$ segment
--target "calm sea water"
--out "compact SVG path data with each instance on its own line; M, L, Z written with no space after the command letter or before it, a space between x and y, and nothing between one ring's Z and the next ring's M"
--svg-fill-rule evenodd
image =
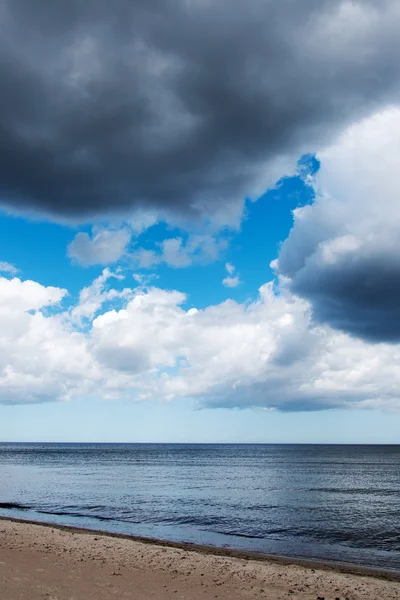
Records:
M0 515L17 517L179 541L184 541L300 557L309 557L400 570L400 446L245 445L42 444L0 444Z

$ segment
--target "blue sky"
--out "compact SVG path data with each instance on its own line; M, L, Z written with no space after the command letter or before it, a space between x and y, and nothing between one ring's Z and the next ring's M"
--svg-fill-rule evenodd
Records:
M49 403L32 406L1 406L2 441L67 442L87 442L238 443L355 443L398 444L399 419L384 411L374 411L334 410L326 412L280 413L255 410L210 409L196 410L192 403L186 401L164 404L139 404L127 401L109 402L83 399L65 403Z
M121 13L105 3L100 14L94 0L50 10L42 3L8 3L0 56L0 84L4 92L0 106L0 440L38 441L353 442L400 443L400 262L397 249L400 232L399 173L400 121L398 55L399 2L388 0L375 10L366 2L294 3L235 0L235 11L227 4L173 2L150 12L143 0L120 0Z

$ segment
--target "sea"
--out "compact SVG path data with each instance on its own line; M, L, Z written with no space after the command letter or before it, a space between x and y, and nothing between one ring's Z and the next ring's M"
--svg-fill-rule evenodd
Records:
M239 550L343 563L400 571L400 446L349 445L125 444L49 444L1 443L0 448L0 516L11 517L180 542L188 542Z

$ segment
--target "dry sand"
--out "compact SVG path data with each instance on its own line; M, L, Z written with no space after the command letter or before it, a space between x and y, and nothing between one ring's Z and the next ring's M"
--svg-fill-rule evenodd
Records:
M299 564L286 560L257 560L249 557L229 556L207 552L204 548L174 547L74 529L61 528L1 519L0 524L0 600L108 600L112 599L169 600L185 599L196 600L218 599L222 600L253 599L262 600L296 599L309 600L359 600L363 599L384 600L400 599L400 579L393 579L349 572L344 573L322 566Z

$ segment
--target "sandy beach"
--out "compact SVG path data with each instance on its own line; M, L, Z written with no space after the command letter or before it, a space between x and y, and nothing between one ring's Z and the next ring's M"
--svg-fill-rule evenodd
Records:
M210 552L205 549L149 543L130 538L64 528L0 519L0 600L108 600L112 598L149 600L176 599L206 600L210 599L231 600L250 598L273 600L288 599L323 600L400 599L400 576L378 573L374 576L364 570L342 572L322 565L307 565L285 559L261 560L248 556L232 556Z

